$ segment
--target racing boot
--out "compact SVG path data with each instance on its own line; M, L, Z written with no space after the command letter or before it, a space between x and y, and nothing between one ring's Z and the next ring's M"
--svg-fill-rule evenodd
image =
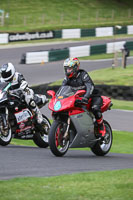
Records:
M36 108L33 109L34 114L35 113L37 121L37 128L42 132L44 132L43 126L46 124L44 123L42 114L39 108L38 107L37 105Z
M41 113L39 108L36 106L36 109L35 107L34 111L36 115L38 125L39 123L40 125L43 121L43 117Z
M103 117L101 117L101 118L96 120L98 125L98 131L101 137L104 137L106 133L106 129L103 121Z
M36 123L36 127L39 131L43 133L44 132L44 128L43 128L45 124L44 119L43 121L43 117L39 108L36 104L34 100L32 99L29 104L30 107L33 113Z

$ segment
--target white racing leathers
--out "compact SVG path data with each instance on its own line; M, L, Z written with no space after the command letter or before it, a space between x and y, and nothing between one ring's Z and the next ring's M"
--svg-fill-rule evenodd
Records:
M38 123L42 123L43 119L42 115L39 109L34 100L34 91L30 88L28 87L28 83L25 79L23 75L21 73L15 72L13 79L10 81L9 81L11 84L10 91L12 92L17 90L21 90L25 98L25 102L26 102L29 107L30 105L30 107L35 114L36 114ZM5 82L3 78L0 79L1 82Z

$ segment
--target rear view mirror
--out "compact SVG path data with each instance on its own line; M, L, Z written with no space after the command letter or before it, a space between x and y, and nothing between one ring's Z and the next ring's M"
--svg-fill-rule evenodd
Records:
M77 95L77 97L82 95L85 94L85 90L78 90L75 95L76 97Z
M48 89L47 94L53 97L55 96L55 91L51 90L49 90Z

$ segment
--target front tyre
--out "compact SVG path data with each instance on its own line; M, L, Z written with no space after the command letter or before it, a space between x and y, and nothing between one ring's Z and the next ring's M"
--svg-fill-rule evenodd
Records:
M108 122L104 120L104 124L106 128L106 133L104 138L100 140L97 141L97 142L91 149L94 154L98 156L102 156L106 155L109 151L112 145L113 136L112 134L112 130Z
M49 132L49 145L51 150L54 155L60 157L64 155L67 151L69 147L69 139L68 134L65 138L64 135L66 131L66 123L56 120L52 123L52 125Z
M12 131L9 125L8 128L8 129L4 131L2 130L0 130L0 145L5 146L6 146L11 142L12 136Z
M51 126L51 124L49 120L46 116L42 115L43 117L43 122L44 122L42 127L41 130L37 129L36 132L33 137L33 140L36 145L41 148L47 148L49 146L48 139L49 130Z

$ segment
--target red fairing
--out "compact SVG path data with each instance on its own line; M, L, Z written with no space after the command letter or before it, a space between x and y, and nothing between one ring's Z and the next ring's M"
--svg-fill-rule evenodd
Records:
M109 107L111 104L111 99L110 98L106 96L102 96L103 102L103 106L102 104L101 111L103 112L107 111Z
M57 97L54 95L52 95L52 98L50 102L49 101L49 106L48 106L50 110L52 110L54 112L68 111L70 116L71 115L79 114L85 111L80 107L76 107L78 106L75 107L75 101L77 99L82 99L81 95L86 92L82 90L81 90L79 91L78 92L78 93L73 95L66 98L65 98L62 96ZM109 97L103 96L102 95L103 102L103 106L101 107L101 111L103 112L107 110L109 107L111 103L111 99ZM86 106L89 111L91 107L91 99L89 99L88 104ZM59 109L56 110L55 107L56 103L59 103Z
M50 102L48 108L49 106L49 109L55 112L57 112L65 110L69 110L74 107L75 97L74 96L70 96L70 97L63 99L60 100L55 97L52 98ZM54 106L57 101L60 101L61 105L61 108L57 111L55 111Z
M76 106L76 108L70 111L69 112L69 116L79 114L84 112L85 111L81 108L77 108Z

